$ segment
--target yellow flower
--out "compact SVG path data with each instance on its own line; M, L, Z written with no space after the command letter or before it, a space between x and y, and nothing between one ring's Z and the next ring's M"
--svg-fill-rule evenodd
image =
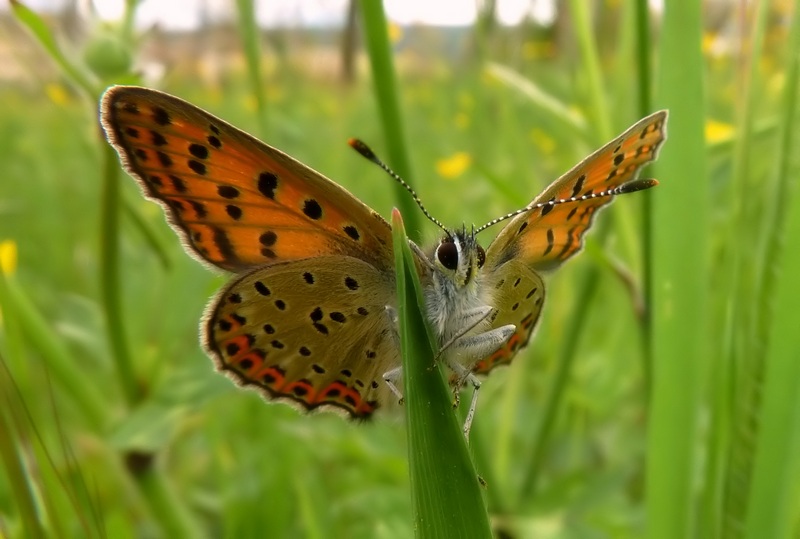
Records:
M272 103L279 103L284 100L285 94L283 87L276 85L268 85L265 91L267 100Z
M398 43L402 39L403 35L403 30L401 26L395 23L389 23L387 30L390 41L394 44Z
M707 143L718 143L727 141L733 138L735 130L734 126L728 123L720 122L712 119L708 119L705 124L705 138Z
M258 103L256 99L252 94L248 94L248 95L244 97L244 109L249 112L256 112L258 109Z
M554 153L556 146L556 141L543 130L538 128L533 128L530 133L530 138L534 145L535 145L541 149L543 153L548 154Z
M215 84L210 84L206 89L205 95L208 100L208 102L214 105L220 105L223 101L225 97L222 89L219 85Z
M532 60L552 57L554 54L554 45L549 41L526 41L522 47L522 56L527 60Z
M445 179L454 179L462 175L471 164L472 158L467 152L457 152L448 157L444 158L437 161L435 167L438 174Z
M458 112L454 118L454 122L457 128L462 129L466 129L470 123L470 119L469 115L464 112Z
M470 93L464 92L459 92L457 99L459 105L462 109L469 110L473 109L475 104L474 99Z
M17 244L12 240L5 240L0 243L0 271L6 275L11 275L15 272L17 264Z
M67 92L64 87L60 84L56 83L48 83L45 88L45 92L50 100L57 105L64 105L68 104L69 100L69 96Z

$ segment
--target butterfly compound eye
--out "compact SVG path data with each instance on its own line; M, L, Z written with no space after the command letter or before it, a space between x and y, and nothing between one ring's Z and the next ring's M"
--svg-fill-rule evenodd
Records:
M478 245L477 244L478 266L480 268L482 268L485 262L486 255L485 251L482 246Z
M443 241L436 250L436 255L440 263L446 268L450 270L456 270L458 263L458 250L454 242L450 241Z

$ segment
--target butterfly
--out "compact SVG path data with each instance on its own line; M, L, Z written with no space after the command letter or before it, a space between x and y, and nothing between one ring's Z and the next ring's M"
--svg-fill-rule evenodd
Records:
M234 277L209 303L201 324L201 343L217 367L240 385L256 388L268 399L287 402L307 411L331 409L362 420L403 395L398 386L401 372L391 226L376 212L339 185L291 157L182 99L144 87L118 86L108 88L100 103L100 121L127 172L137 181L146 197L160 203L188 253L207 265L233 273ZM440 241L426 250L411 244L425 294L426 314L439 340L442 359L452 371L451 383L456 391L469 381L475 388L468 418L471 422L480 376L509 363L528 342L540 316L546 292L542 273L556 268L579 251L596 213L617 195L651 187L656 180L635 179L640 168L655 159L666 136L667 111L660 111L644 118L558 178L526 207L471 230L446 228L430 216L413 193L423 212L444 230ZM508 221L486 250L478 243L477 233L501 221ZM353 140L352 147L386 168L364 144Z

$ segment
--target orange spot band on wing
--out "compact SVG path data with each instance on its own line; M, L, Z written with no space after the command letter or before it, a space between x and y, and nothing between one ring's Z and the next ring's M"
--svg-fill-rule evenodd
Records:
M285 383L285 372L277 366L273 365L257 373L257 375L252 377L259 380L271 390L277 392L283 392L283 387Z
M316 404L333 403L340 405L351 411L355 415L359 417L366 417L372 414L377 407L377 403L373 401L365 401L357 390L340 381L336 380L328 386L320 391L316 400Z

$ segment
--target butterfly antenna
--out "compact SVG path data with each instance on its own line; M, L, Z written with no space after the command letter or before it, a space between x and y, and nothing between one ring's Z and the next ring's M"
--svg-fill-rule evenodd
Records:
M616 188L580 196L563 199L552 199L548 201L530 205L495 219L479 227L475 232L476 234L498 223L521 214L548 206L553 206L564 204L584 201L592 199L607 197L630 193L651 188L659 184L658 180L648 178L646 179L635 179L618 186Z
M355 138L348 139L348 144L360 154L367 159L381 168L410 193L413 199L426 217L449 235L449 233L442 223L430 214L424 206L417 194L411 186L376 156L374 152L362 141Z

